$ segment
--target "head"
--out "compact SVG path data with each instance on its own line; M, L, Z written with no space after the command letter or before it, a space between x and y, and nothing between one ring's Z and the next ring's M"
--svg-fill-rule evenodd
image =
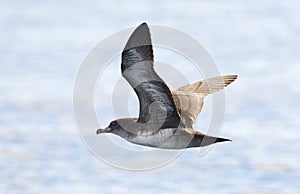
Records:
M98 129L96 133L98 134L96 135L103 133L112 133L116 131L116 130L120 130L121 128L117 120L115 120L111 122L108 127L107 127L103 129Z
M132 124L134 124L134 120L132 119L117 119L119 120L115 120L110 123L109 126L103 129L98 129L96 132L97 136L98 134L107 133L112 133L123 137L130 134L129 130L125 130L128 129L133 128Z

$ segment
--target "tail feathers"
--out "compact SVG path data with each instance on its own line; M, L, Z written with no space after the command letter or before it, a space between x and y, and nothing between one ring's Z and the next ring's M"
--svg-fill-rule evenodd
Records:
M193 83L194 84L187 85L180 88L177 90L186 91L193 91L193 92L202 94L206 95L211 94L217 92L221 90L233 82L237 77L237 75L225 75L227 76L222 76L210 78L208 79Z
M232 141L232 140L224 138L209 136L205 135L202 140L201 142L201 146L205 146L216 143L220 142L231 141Z
M226 138L222 138L218 137L216 140L216 144L218 142L231 141L233 140L231 140Z
M196 132L196 134L194 134L194 137L189 145L189 147L201 147L206 146L220 142L231 141L232 141L232 140L225 138L215 137L207 135L204 134L200 132Z

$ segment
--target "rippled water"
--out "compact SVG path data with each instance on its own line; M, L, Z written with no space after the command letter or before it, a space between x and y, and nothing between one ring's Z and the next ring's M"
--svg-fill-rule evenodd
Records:
M299 112L300 79L298 75L300 69L299 62L300 4L296 1L253 1L246 3L231 0L224 3L220 1L207 2L189 1L182 2L164 1L151 1L144 3L137 1L104 1L51 1L45 2L35 1L1 2L0 11L0 56L1 60L0 83L0 193L154 193L158 192L165 193L298 193L300 186L300 178L299 149L300 145ZM84 57L97 43L118 30L139 25L143 21L153 24L173 27L188 33L197 39L208 49L218 65L221 74L239 74L238 80L226 89L226 116L222 130L221 136L233 139L232 143L217 144L205 155L201 158L199 149L187 150L171 163L153 170L137 172L126 171L114 168L99 160L86 149L76 129L72 107L72 93L76 74ZM108 147L106 149L122 161L133 161L120 153L116 153ZM109 112L100 123L105 125L113 118ZM191 75L190 80L196 81L202 78ZM211 106L207 103L204 112L209 110ZM201 126L197 124L197 129L204 130ZM122 144L129 144L116 138ZM100 113L108 110L96 110ZM103 95L110 95L104 90Z

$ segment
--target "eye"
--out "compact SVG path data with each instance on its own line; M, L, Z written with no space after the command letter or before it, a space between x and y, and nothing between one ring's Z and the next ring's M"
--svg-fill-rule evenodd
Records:
M114 122L111 122L110 126L113 127L114 127L118 126L118 122L116 121L112 121Z

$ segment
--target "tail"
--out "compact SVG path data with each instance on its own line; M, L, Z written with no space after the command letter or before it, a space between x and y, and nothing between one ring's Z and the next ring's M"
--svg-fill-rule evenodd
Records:
M204 134L200 132L196 132L196 134L194 134L194 136L188 147L201 147L206 146L220 142L231 141L233 141L232 140L225 138L215 137Z
M237 77L237 75L225 75L227 76L222 76L210 78L208 79L193 83L194 84L187 85L180 88L177 90L186 91L192 91L196 93L200 93L206 95L211 94L217 92L221 90L233 82Z

